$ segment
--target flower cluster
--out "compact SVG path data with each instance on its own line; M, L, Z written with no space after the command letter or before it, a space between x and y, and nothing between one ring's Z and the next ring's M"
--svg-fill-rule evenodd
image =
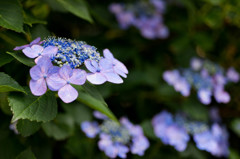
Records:
M163 75L163 79L170 85L174 86L175 90L179 92L184 96L188 96L190 95L191 87L195 88L197 91L198 97L201 102L202 103L206 105L210 104L211 102L211 97L214 96L216 101L219 103L228 103L230 100L230 95L224 89L225 85L230 82L235 82L235 83L239 81L239 74L235 69L231 67L226 72L223 68L216 64L208 60L204 60L197 58L193 58L191 61L191 67L186 69L175 70L169 71L165 71Z
M180 151L184 151L186 149L187 145L188 142L190 138L185 128L175 122L172 116L169 112L165 111L164 111L154 116L154 118L152 120L152 124L154 129L155 135L162 140L163 143L166 144L174 146L176 150Z
M228 134L225 127L221 127L219 124L215 123L211 126L211 129L209 129L203 132L194 134L193 137L194 141L196 142L196 146L201 150L205 150L209 152L213 155L219 157L223 156L227 157L229 155L228 144Z
M29 44L21 46L14 48L14 50L21 50L27 57L31 58L35 58L36 65L31 68L30 71L31 80L30 81L30 88L32 93L37 96L40 96L46 93L48 87L52 91L58 91L58 95L65 103L69 103L75 100L78 96L78 91L70 84L79 85L83 85L87 80L93 84L102 84L108 81L114 83L119 84L124 82L120 76L127 78L128 71L124 64L117 60L108 49L103 50L104 57L101 57L100 54L94 46L87 45L85 42L72 40L63 38L49 37L42 41L39 37ZM90 73L88 73L84 70L79 68L84 65Z
M111 12L115 15L119 24L122 29L126 29L132 25L139 29L143 37L150 39L165 38L167 37L169 33L168 29L163 23L163 14L165 10L165 2L162 0L151 0L147 1L137 1L136 3L132 4L127 4L129 5L116 3L111 4L109 8Z
M182 114L178 114L174 117L170 113L166 111L162 111L162 112L158 114L152 119L152 123L154 130L155 135L162 140L163 143L174 146L176 150L180 151L184 151L186 148L191 135L192 135L197 147L201 150L205 150L211 153L212 155L220 157L223 156L228 156L229 152L228 147L228 135L227 131L225 127L221 127L217 122L214 122L210 129L207 124L203 122L197 121L193 121L188 119Z
M81 124L81 128L86 135L90 138L94 138L98 133L100 138L100 139L98 143L98 146L100 150L104 151L104 152L108 157L113 158L119 157L122 158L126 158L129 151L131 151L132 154L136 154L140 156L143 156L145 151L149 146L149 142L147 138L144 136L143 131L141 127L137 125L133 125L127 118L123 117L120 120L120 124L117 123L109 119L104 115L98 112L94 112L94 116L99 119L100 119L104 121L100 124L99 125L96 121L92 122L86 121Z

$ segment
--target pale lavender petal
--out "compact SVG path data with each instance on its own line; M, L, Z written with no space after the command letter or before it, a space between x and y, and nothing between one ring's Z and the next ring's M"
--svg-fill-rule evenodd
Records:
M126 67L123 63L116 59L114 59L113 63L115 64L114 69L116 70L120 70L126 74L128 74L128 71Z
M75 88L73 88L70 84L66 84L65 86L60 89L59 88L58 95L62 100L63 102L68 103L72 102L78 97L78 93Z
M103 120L105 120L109 118L107 116L103 114L98 111L94 111L93 114L95 118Z
M57 66L53 66L49 68L48 72L48 76L52 75L53 74L58 73L60 69L61 68Z
M114 69L115 73L116 73L121 76L125 78L128 76L125 74L125 73L118 69Z
M93 66L91 61L89 60L85 60L85 62L84 62L86 67L90 72L95 73L97 70L98 66L96 67Z
M211 102L211 98L212 94L211 90L205 89L202 89L198 90L198 91L197 95L198 93L198 97L201 102L202 103L206 105L210 104Z
M41 56L39 56L36 58L35 58L34 62L37 64L39 60L40 59L44 56L39 55Z
M33 80L37 80L43 77L43 72L42 72L40 67L37 65L36 65L30 69L30 75Z
M16 50L21 50L25 48L30 46L28 43L27 45L19 46L16 47L12 50L18 51Z
M37 64L41 69L43 73L47 75L48 71L53 65L51 62L50 58L46 56L42 56L37 62Z
M105 73L101 73L107 78L107 81L118 84L123 83L123 81L120 76L113 72L103 72Z
M59 73L60 77L64 79L65 80L69 80L69 79L72 75L73 71L71 67L67 65L65 65L61 67L59 71Z
M104 49L103 52L105 58L112 61L113 59L114 61L114 56L112 54L109 49Z
M96 137L96 136L100 131L100 130L99 126L97 122L93 122L85 121L81 123L81 127L82 131L86 134L87 137L92 138Z
M104 76L100 73L96 73L92 74L88 74L87 76L87 80L93 84L100 85L98 84L102 84L107 81L106 77Z
M30 58L34 58L41 55L42 51L43 51L43 47L39 45L34 45L31 47L27 47L22 50L25 55Z
M46 82L47 80L47 84L50 90L55 91L59 90L61 88L68 83L67 82L67 81L61 78L58 73L54 73L56 74L53 74L48 77L47 76Z
M111 70L113 69L113 64L110 60L103 58L99 61L99 65L101 70L102 73L102 71Z
M45 55L46 57L46 55L50 57L56 55L58 51L58 47L54 46L49 46L45 48L44 49L42 53L42 55Z
M34 45L35 44L39 44L39 43L41 39L39 36L38 38L34 39L30 44L30 46Z
M121 158L125 158L128 156L126 155L129 151L129 148L126 146L122 144L116 144L115 147L117 148L118 152L118 156Z
M47 90L47 88L46 83L44 78L39 78L41 79L34 81L36 80L30 80L30 87L32 94L36 96L40 96L44 94Z
M74 68L73 73L69 80L70 82L70 83L78 85L83 85L85 83L86 79L86 72L83 70L79 69L75 69Z
M228 79L229 80L236 83L237 82L239 81L240 77L239 73L232 67L228 69L226 74Z

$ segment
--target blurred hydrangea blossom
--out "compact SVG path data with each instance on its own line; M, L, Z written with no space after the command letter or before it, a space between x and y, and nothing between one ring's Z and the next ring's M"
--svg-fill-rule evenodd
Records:
M197 147L201 150L205 150L211 153L212 155L220 157L225 156L226 158L229 154L228 145L228 134L225 127L221 127L219 124L215 123L214 123L210 129L203 132L194 134L193 136L194 140L196 143Z
M117 60L108 49L103 50L104 57L100 56L100 54L94 46L91 46L86 43L82 41L77 41L69 39L63 38L49 37L42 41L39 37L29 44L21 46L14 48L14 50L21 50L27 57L31 58L35 58L36 65L31 68L30 71L31 78L30 83L30 88L32 93L36 96L40 96L46 93L48 87L52 91L58 91L58 95L65 103L69 103L75 100L78 96L78 91L70 84L79 85L83 85L87 80L93 84L102 84L106 81L119 84L124 82L120 76L127 78L128 71L124 64ZM84 64L87 69L83 70ZM90 71L92 73L87 73L86 71Z
M96 122L92 122L86 121L82 122L81 127L82 131L90 138L94 137L98 134L100 138L98 145L99 149L103 151L108 157L113 158L119 157L122 158L126 158L128 152L131 152L132 154L136 154L140 156L143 156L146 149L150 146L149 143L148 139L144 136L142 128L138 125L133 125L126 117L122 117L120 120L120 124L117 123L109 119L104 115L99 112L95 111L94 116L102 121L101 125Z
M154 116L152 120L152 124L154 129L155 135L161 139L164 144L170 145L174 146L177 151L183 151L186 149L188 141L190 140L190 138L186 130L186 129L176 122L174 120L172 116L169 112L165 111L162 111L162 112Z
M213 155L219 157L223 156L227 157L229 153L228 146L228 133L225 127L221 127L216 121L212 121L215 123L210 127L209 127L208 123L200 121L195 121L189 118L183 113L178 113L175 117L167 111L163 111L153 117L152 122L153 127L155 135L161 139L164 144L170 145L174 146L177 151L183 151L186 149L188 141L190 140L190 135L192 135L197 147L201 150L205 150L209 152Z
M212 96L214 96L216 101L219 103L227 103L230 101L230 97L229 93L224 90L225 85L229 83L230 82L235 82L235 83L239 81L239 73L232 67L230 68L226 71L220 66L208 60L204 60L197 58L193 58L190 63L190 68L176 70L169 70L164 72L163 75L163 79L170 85L174 87L176 91L181 93L184 96L188 96L190 95L191 87L195 88L197 91L198 98L201 102L202 103L206 105L210 104L212 100Z
M133 26L139 29L143 37L150 39L164 38L168 37L169 33L168 29L163 23L163 14L165 10L165 2L162 0L153 0L145 1L141 0L131 4L116 3L112 3L109 7L109 10L114 14L115 14L117 20L119 24L122 29L126 29L130 27L131 26Z

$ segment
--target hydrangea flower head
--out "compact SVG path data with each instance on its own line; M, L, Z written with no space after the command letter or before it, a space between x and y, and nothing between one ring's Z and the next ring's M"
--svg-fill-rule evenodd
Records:
M190 138L185 129L185 128L176 123L170 113L166 111L162 111L162 112L154 116L154 117L152 120L153 127L154 129L155 135L161 139L164 144L166 144L174 146L177 151L183 151L186 149L187 145L188 142Z
M228 69L227 73L223 68L216 64L208 60L204 60L196 58L191 59L191 67L189 68L169 71L169 70L164 72L163 74L163 78L168 84L173 86L177 92L180 92L183 96L187 96L189 95L191 90L189 89L194 88L197 92L198 98L201 102L202 103L206 105L210 104L212 100L212 96L214 96L216 101L219 103L227 103L229 102L231 98L229 94L229 93L224 90L225 85L231 81L236 82L239 80L239 74L232 68Z
M58 91L58 95L64 103L69 103L77 99L78 95L77 90L70 84L78 85L82 85L86 82L86 78L90 82L94 84L102 84L107 81L118 84L123 83L122 79L119 75L126 78L128 71L124 64L119 61L113 57L112 53L107 49L104 50L104 56L106 57L101 57L96 47L87 44L86 42L73 40L64 38L49 37L44 40L40 42L40 38L35 39L34 41L29 44L20 47L16 47L15 50L23 49L22 51L27 57L31 58L35 58L36 65L31 68L30 73L32 79L30 81L30 88L32 92L35 96L41 96L46 92L48 87L52 91ZM83 68L84 64L91 73L87 73Z
M220 127L220 125L215 123L216 124L213 124L210 130L207 130L201 133L197 133L193 136L197 146L200 150L205 150L209 152L213 155L219 157L226 157L229 155L228 144L228 134L225 128L224 127Z
M120 124L117 123L107 118L107 120L103 115L102 117L98 111L98 113L94 112L98 117L100 116L101 117L97 119L103 119L102 125L101 123L98 127L99 128L94 127L94 130L98 129L99 131L98 133L100 137L98 144L99 149L103 151L108 157L113 158L119 157L121 158L125 158L127 157L127 153L131 151L131 153L136 154L141 156L144 155L145 150L149 147L149 143L148 139L144 136L143 131L141 127L137 125L133 125L128 119L124 117L120 119ZM84 132L85 132L88 137L92 134L92 129L88 126L88 127L84 126L87 122L83 122L81 127ZM84 127L88 129L83 129ZM91 130L86 130L89 129Z
M109 8L109 9L115 16L118 22L121 29L126 29L130 27L131 26L133 26L140 30L142 36L148 39L166 38L169 34L168 28L163 24L163 15L165 8L165 3L161 0L153 0L145 1L141 0L131 4L116 3L112 3Z

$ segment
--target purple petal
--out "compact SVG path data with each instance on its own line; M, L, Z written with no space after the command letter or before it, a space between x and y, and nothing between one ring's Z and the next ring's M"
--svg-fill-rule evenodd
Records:
M36 58L35 58L34 62L37 64L39 60L40 59L44 56L39 55L41 56L39 56Z
M115 73L116 73L121 76L125 78L128 76L123 72L121 70L115 69L114 69Z
M112 61L113 59L114 61L114 56L112 54L109 49L104 49L103 52L105 58Z
M107 78L107 81L118 84L123 83L123 81L120 76L113 72L103 72L105 73L101 73Z
M46 56L42 56L37 62L37 64L41 69L43 73L47 74L49 69L54 65L52 64L50 58Z
M104 70L109 70L113 69L113 63L109 60L104 58L100 60L99 63L99 64L101 71L103 70L106 71Z
M122 144L116 144L115 147L117 148L118 152L118 156L121 158L125 158L128 156L126 155L129 151L129 148L126 146Z
M78 97L78 93L75 88L73 88L70 84L66 84L65 86L61 88L58 92L59 97L61 98L63 102L68 103L72 102Z
M22 50L25 55L30 58L34 58L38 56L42 53L43 49L43 47L39 45L34 45L31 47L27 47Z
M57 66L53 66L49 68L48 72L48 76L52 75L53 74L58 73L60 69L61 68Z
M64 79L65 80L69 80L69 79L72 75L73 71L71 67L67 65L65 65L61 67L59 71L59 73L60 77Z
M105 120L109 118L107 116L103 114L98 111L94 111L93 114L94 117L98 119Z
M30 87L32 94L36 96L40 96L44 94L47 90L47 88L46 83L44 78L39 78L41 79L34 81L36 80L30 80Z
M202 89L198 90L198 97L201 102L202 103L206 105L210 104L211 102L211 98L212 94L211 90L205 89Z
M37 80L43 77L43 72L42 72L40 67L37 65L36 65L30 69L30 75L33 80Z
M81 128L82 130L86 135L87 136L90 138L94 138L100 131L100 128L97 122L93 122L85 121L81 123Z
M91 72L94 73L97 71L98 66L96 67L93 66L91 61L90 60L86 60L85 63L86 68Z
M70 82L70 83L78 85L83 85L85 83L86 79L86 72L83 70L79 69L75 69L74 68L73 73L69 80Z
M39 43L41 39L39 36L38 38L34 39L30 44L30 46L34 45L35 44L39 44Z
M56 73L51 75L45 80L47 80L47 84L50 90L55 91L59 90L61 88L68 83L67 82L67 81L61 78L58 73Z
M42 55L45 55L46 57L46 55L50 57L56 55L58 51L58 47L54 46L49 46L47 47L43 50Z
M98 84L102 84L107 81L106 77L104 76L100 73L96 73L92 74L88 74L87 76L87 80L93 84L100 85Z
M25 48L30 46L28 43L27 45L19 46L16 47L12 50L18 51L16 50L21 50Z
M128 74L128 71L126 67L123 63L116 59L112 62L115 64L114 69L116 69L120 70L126 74Z

